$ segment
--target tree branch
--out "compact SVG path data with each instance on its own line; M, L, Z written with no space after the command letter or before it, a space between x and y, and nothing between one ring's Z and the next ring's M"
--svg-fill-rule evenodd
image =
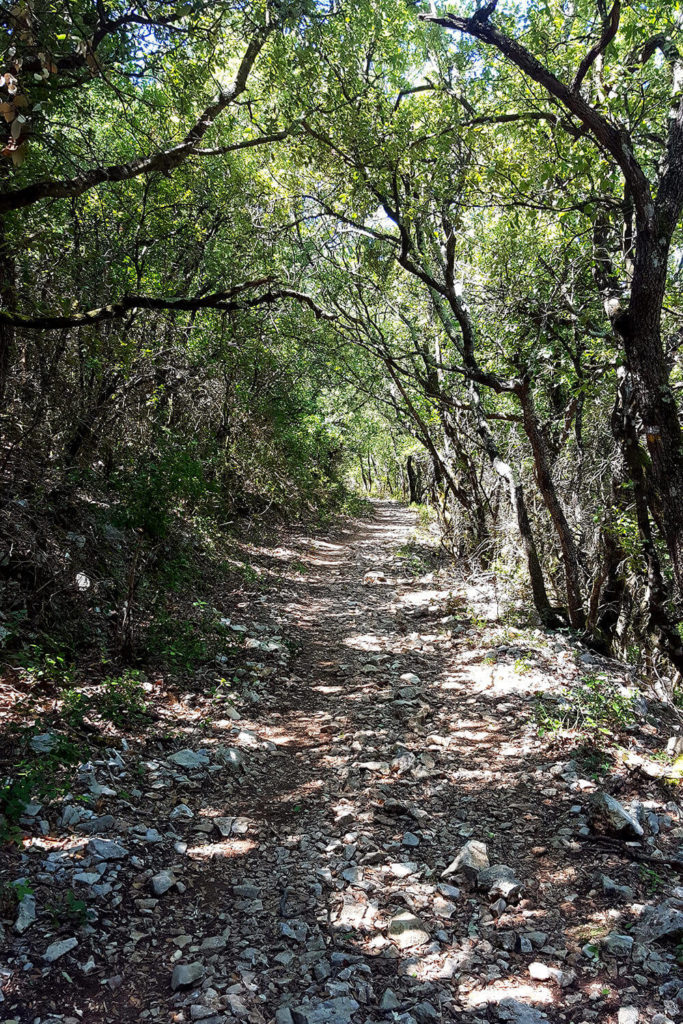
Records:
M61 198L78 196L102 183L123 181L154 172L170 173L190 156L219 116L245 89L249 74L272 28L259 29L249 42L233 83L221 91L213 101L207 105L198 119L179 144L171 148L125 163L96 168L84 172L71 179L44 181L0 194L0 214L31 205L45 198Z
M495 48L526 75L541 85L567 109L583 123L598 144L614 158L630 187L641 223L651 229L653 225L654 210L649 183L634 153L627 133L614 127L577 92L560 80L517 40L507 35L485 18L479 17L490 5L469 19L450 14L443 15L421 14L419 19L470 35Z
M133 310L196 311L210 309L230 312L244 310L263 305L271 305L282 299L292 299L311 309L317 318L332 321L338 318L320 307L310 295L285 287L270 288L261 294L247 298L238 298L244 291L273 283L271 278L264 278L244 282L228 290L200 296L167 298L141 295L125 295L117 302L86 311L63 315L58 314L30 315L0 310L0 323L28 330L43 330L76 328L103 321L118 319Z
M398 109L402 100L406 97L418 93L428 91L436 91L437 87L428 82L421 85L403 89L399 92L396 100L394 104L393 110L395 113Z
M647 63L658 49L672 67L679 58L679 51L673 40L667 37L664 33L660 33L653 36L645 43L637 59L643 64Z
M610 13L603 21L603 28L600 38L584 57L580 64L571 87L572 93L577 93L586 75L597 58L601 55L617 33L620 19L620 0L615 0L614 4Z
M287 129L282 129L284 130L231 144L207 148L194 148L189 155L196 156L211 156L224 155L228 153L284 140L291 132Z

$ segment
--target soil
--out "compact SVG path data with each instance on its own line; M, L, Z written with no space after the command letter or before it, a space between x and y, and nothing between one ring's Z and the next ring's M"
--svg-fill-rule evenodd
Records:
M633 715L611 723L608 736L574 711L568 696L586 678L603 677L628 704L632 680L625 666L594 656L569 637L530 625L519 608L505 608L492 577L469 578L440 555L411 510L393 502L375 502L374 516L318 536L289 536L256 552L264 577L277 570L279 587L226 598L221 610L244 643L218 667L186 684L150 677L148 697L157 718L146 730L124 724L74 777L71 790L22 818L22 843L3 847L0 864L6 884L25 878L37 919L18 935L13 900L4 900L5 953L0 971L0 1021L161 1022L240 1020L284 1024L508 1020L663 1024L683 1013L683 979L675 942L632 944L615 956L602 941L610 932L628 937L644 906L677 897L683 834L680 790L664 764L670 718L654 701L635 703ZM469 873L444 873L463 846L474 839L485 845L490 865L507 865L522 889L505 901ZM609 791L642 823L643 836L615 833L590 814L591 795ZM417 920L414 944L398 934L395 917L408 910ZM196 767L181 767L171 755L185 749L206 752ZM173 990L174 968L195 964L197 979ZM72 937L78 944L52 962L43 957L49 946ZM118 859L98 854L97 838L124 847ZM627 890L606 888L603 875Z

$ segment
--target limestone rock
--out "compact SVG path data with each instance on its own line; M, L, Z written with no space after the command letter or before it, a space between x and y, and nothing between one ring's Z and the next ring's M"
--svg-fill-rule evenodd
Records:
M199 962L189 964L178 965L174 968L171 981L171 988L175 991L182 988L190 987L203 978L205 974L205 968L203 964Z
M359 1003L353 998L342 996L321 1001L290 1008L294 1024L350 1024L352 1014L359 1009Z
M388 987L384 992L380 1001L379 1006L380 1009L386 1011L398 1009L400 1005L400 1002L393 990Z
M625 808L612 796L603 792L599 792L592 795L589 804L592 817L594 821L602 823L609 831L628 834L638 838L644 835L643 828L635 818L627 812Z
M490 897L497 898L501 897L508 902L517 900L523 891L523 884L519 882L515 875L514 870L506 865L498 864L479 872L477 879L477 887L486 892Z
M171 871L165 870L153 876L151 880L152 889L156 896L160 896L164 894L175 885L177 880Z
M73 949L78 945L78 940L74 937L56 941L50 944L43 955L43 959L48 963L52 963Z
M617 1020L618 1020L618 1024L638 1024L639 1016L639 1012L637 1008L633 1006L624 1006L619 1008Z
M489 868L489 860L485 844L479 841L472 840L466 843L454 859L442 873L441 877L444 878L457 873L463 874L474 881L480 872Z
M497 1009L497 1016L500 1021L510 1022L510 1024L547 1024L547 1016L535 1007L528 1005L513 997L506 997L499 1002Z
M122 860L128 857L128 850L115 841L96 838L89 841L87 845L87 852L97 861Z
M233 823L236 820L232 817L217 817L213 819L213 821L215 827L222 837L227 837L231 834Z
M428 1024L433 1021L437 1022L442 1020L441 1013L429 1002L425 1000L418 1003L413 1007L412 1011L420 1024Z
M32 737L30 741L30 746L32 750L38 753L48 753L53 749L57 742L57 736L52 733L43 733Z
M169 817L170 820L188 820L194 818L194 813L187 804L183 803L179 804L170 812Z
M666 938L675 939L683 934L683 911L667 903L663 903L657 907L650 906L645 908L638 921L633 933L634 940L645 945Z
M667 743L667 754L671 757L676 757L683 754L683 735L676 735L670 737Z
M184 768L198 768L208 766L209 762L209 757L207 752L203 750L194 751L188 748L185 748L169 756L168 760L177 765Z
M393 939L400 948L408 948L412 946L421 945L429 941L429 934L423 922L411 912L406 910L394 916L389 923L388 931L389 937Z
M107 814L99 817L89 819L76 824L77 831L87 834L109 831L114 828L115 820L112 815Z
M19 903L17 917L14 925L14 929L18 934L22 934L33 924L36 919L36 900L34 894L26 894Z
M212 749L213 758L217 762L227 767L237 768L244 767L244 756L238 748L229 746L220 746Z
M634 940L632 936L628 935L623 935L616 932L611 932L603 939L602 948L605 953L612 956L620 958L625 958L630 956L634 945Z
M634 898L634 892L632 888L626 885L621 885L615 882L608 876L603 874L601 877L602 886L605 893L628 902L632 902Z
M544 981L551 980L563 988L567 987L576 980L576 974L572 971L564 971L537 961L530 964L528 970L531 978L538 981Z

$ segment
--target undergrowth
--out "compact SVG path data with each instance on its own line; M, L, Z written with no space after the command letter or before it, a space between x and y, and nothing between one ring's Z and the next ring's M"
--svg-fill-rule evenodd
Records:
M47 803L69 790L75 767L89 759L94 745L103 743L105 730L111 726L115 728L144 727L152 720L140 672L130 671L120 676L106 678L99 685L80 688L73 685L73 669L68 674L69 685L60 688L55 685L55 698L48 711L39 709L38 698L28 697L12 709L17 721L6 730L6 740L13 752L12 760L0 778L0 842L17 840L20 834L19 823L27 804L32 800Z
M576 687L562 689L560 698L552 699L546 697L537 699L535 710L535 718L540 735L565 731L581 733L597 733L608 735L632 725L636 720L635 697L623 691L623 687L603 675L586 675Z

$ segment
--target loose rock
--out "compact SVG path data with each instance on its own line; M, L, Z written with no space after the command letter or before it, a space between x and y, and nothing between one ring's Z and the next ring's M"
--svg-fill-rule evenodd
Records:
M87 845L87 852L97 861L102 861L121 860L129 856L128 851L125 847L114 841L96 838L89 841Z
M453 874L460 873L474 881L479 873L489 867L489 860L485 843L473 840L466 843L455 858L442 873L441 877L445 878Z
M190 987L203 978L205 974L205 968L203 964L196 962L195 963L178 965L174 968L171 981L171 988L175 991L184 988Z
M518 881L512 868L506 865L498 864L479 872L477 879L477 888L487 892L489 896L495 898L500 897L509 902L517 901L523 890L523 884Z
M635 837L642 837L644 833L642 826L613 796L603 792L592 794L589 805L593 821L601 824L609 831L620 833L626 833Z
M429 941L429 933L421 920L409 911L403 911L392 918L389 924L388 933L400 948L407 948L423 944Z
M171 755L168 760L184 768L195 768L204 767L209 764L209 757L207 752L203 750L194 751L188 748L185 748Z
M646 907L639 919L633 932L635 941L646 945L664 938L675 939L683 935L683 911L676 906L665 903L657 907Z
M17 917L14 925L14 929L18 934L22 934L36 921L36 900L34 894L25 894L19 904Z
M70 951L78 946L78 940L74 937L56 941L50 944L43 955L44 960L50 963L54 962Z

